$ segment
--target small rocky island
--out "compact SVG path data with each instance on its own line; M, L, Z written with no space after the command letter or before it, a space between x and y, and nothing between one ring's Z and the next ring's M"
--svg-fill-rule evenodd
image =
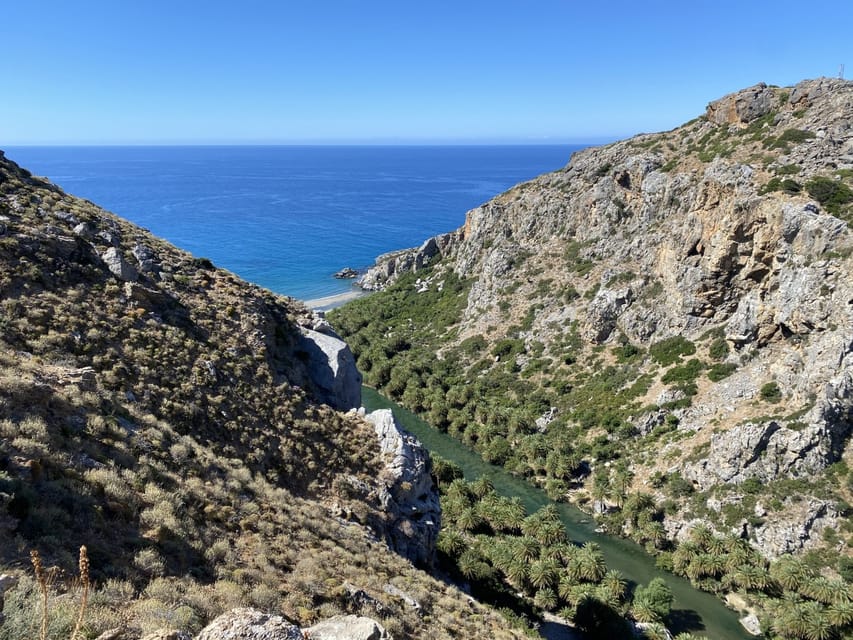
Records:
M334 273L334 278L339 279L353 279L359 276L359 272L355 269L350 267L346 267Z

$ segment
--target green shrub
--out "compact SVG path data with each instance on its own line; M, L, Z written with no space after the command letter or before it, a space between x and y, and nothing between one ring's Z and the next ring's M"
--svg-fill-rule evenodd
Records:
M209 258L201 257L193 258L191 265L195 268L205 270L215 270L215 266Z
M844 183L825 177L815 177L808 181L805 186L810 196L819 202L825 209L831 213L836 214L840 212L843 205L853 201L853 191Z
M652 345L649 349L650 356L657 362L663 366L668 366L680 360L682 355L691 355L696 352L696 348L694 344L682 336L673 336L675 337L665 339Z
M776 175L795 175L801 172L801 168L798 164L786 164L776 169Z
M713 365L708 372L708 378L713 382L718 382L732 374L737 368L736 364L728 363L719 363Z
M728 342L722 337L718 337L710 344L708 352L710 357L715 360L723 360L729 352Z
M784 131L781 135L774 139L768 139L765 143L766 148L785 148L789 143L798 144L815 137L815 134L806 130L792 128Z
M769 180L767 184L760 190L760 194L764 194L777 191L782 191L790 195L794 195L802 191L802 186L794 180L788 178L784 179L775 176Z
M692 359L686 363L672 368L666 372L662 378L662 382L667 384L672 383L678 383L691 382L695 380L699 373L704 368L704 364L698 359Z
M781 391L775 381L767 382L760 388L759 395L763 401L775 403L780 401L782 397Z

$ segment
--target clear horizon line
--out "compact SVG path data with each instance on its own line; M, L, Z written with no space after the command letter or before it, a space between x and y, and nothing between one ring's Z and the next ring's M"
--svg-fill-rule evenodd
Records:
M47 147L364 147L369 146L386 147L475 146L552 146L575 145L599 145L606 144L622 138L607 137L603 138L549 140L440 141L352 141L328 142L324 141L300 142L184 142L173 141L153 142L15 142L1 144L0 148Z

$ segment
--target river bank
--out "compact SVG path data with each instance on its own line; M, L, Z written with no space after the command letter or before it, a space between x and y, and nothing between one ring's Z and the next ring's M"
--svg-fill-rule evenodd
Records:
M417 437L432 452L459 465L469 481L485 475L491 479L498 493L519 498L530 513L548 504L556 504L569 536L575 543L594 542L600 546L608 566L619 570L632 585L646 584L655 577L663 578L675 596L669 625L674 633L688 632L722 640L747 640L752 638L739 623L737 613L726 607L724 603L712 595L695 589L688 580L658 569L653 558L639 545L631 541L597 532L593 518L571 505L551 501L544 492L498 467L487 463L475 453L446 434L432 428L417 416L387 399L368 387L362 387L362 404L368 409L391 408L400 423Z

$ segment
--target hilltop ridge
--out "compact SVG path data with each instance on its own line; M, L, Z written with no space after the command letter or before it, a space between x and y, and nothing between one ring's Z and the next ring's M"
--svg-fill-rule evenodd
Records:
M806 558L799 579L808 584L818 574L849 578L851 480L849 439L853 404L853 233L853 81L820 77L785 88L758 84L711 102L703 115L671 131L647 134L575 153L564 168L519 185L467 213L463 227L427 240L421 247L387 255L361 279L363 287L381 292L331 313L330 320L351 345L365 379L498 464L545 487L554 498L574 501L597 513L603 528L638 539L661 557L660 562L712 592L737 593L771 620L788 620L791 611L772 613L773 580L758 588L738 583L724 563L746 562L721 552L723 539L746 541L766 559L755 566L766 577L796 553ZM429 316L419 298L443 305L440 320ZM716 565L699 564L717 554Z
M417 468L402 464L396 448L404 438L387 419L380 430L358 414L361 378L349 349L324 320L293 299L272 294L179 249L87 201L70 196L46 180L33 176L0 153L0 538L0 572L16 577L1 580L5 595L5 620L0 619L0 639L38 636L40 594L27 569L30 548L40 551L45 567L57 567L55 590L50 594L50 638L68 637L76 620L77 593L70 579L80 545L86 545L94 589L85 619L85 638L116 629L129 639L166 629L194 634L224 611L248 606L284 616L302 627L345 613L372 617L394 638L475 636L518 637L505 620L414 566L431 564L440 517L425 453L407 441L406 452Z

